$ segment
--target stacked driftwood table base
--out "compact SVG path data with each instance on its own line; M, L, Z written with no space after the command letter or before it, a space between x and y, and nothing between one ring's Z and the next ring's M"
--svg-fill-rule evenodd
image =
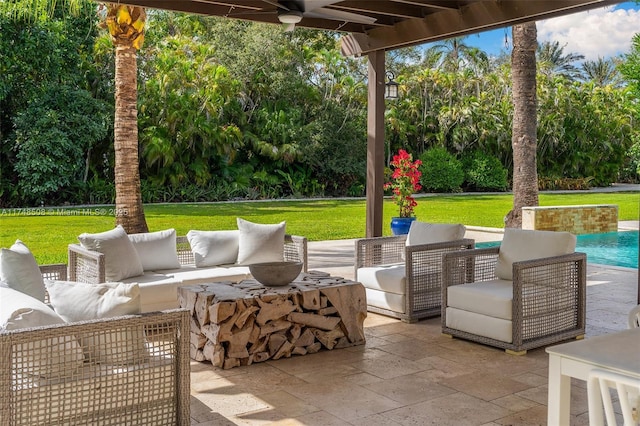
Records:
M245 280L238 283L216 283L179 287L178 292L180 307L189 309L192 314L191 327L191 358L198 361L211 361L213 365L226 369L262 361L318 352L322 349L344 348L365 343L363 324L367 314L366 294L362 284L319 272L310 272L302 275L291 284L283 287L265 287L254 280Z

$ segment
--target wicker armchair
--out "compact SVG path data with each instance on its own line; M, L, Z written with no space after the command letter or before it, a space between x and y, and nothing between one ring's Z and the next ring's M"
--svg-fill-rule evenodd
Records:
M586 298L586 254L575 252L575 236L563 232L507 230L501 247L484 248L444 254L443 261L442 312L442 333L504 349L509 353L521 355L532 349L572 338L582 338L585 332ZM509 253L507 246L520 245L520 255Z
M105 425L137 424L174 426L190 424L190 370L189 347L189 316L186 310L168 311L0 332L0 425L42 425L46 424ZM90 357L78 361L76 342L88 338L95 344L88 346L83 345L80 353L93 350L126 351L133 361L115 365L98 362ZM112 341L123 333L133 334L143 332L144 343L139 350L134 347L110 346Z
M47 424L104 425L141 424L174 426L190 424L190 403L189 312L183 309L69 323L0 331L0 425L42 425ZM53 280L67 280L67 268L65 264L39 265L43 278Z
M441 283L442 279L441 266L443 253L474 248L474 240L464 239L446 242L416 245L406 245L407 235L361 239L356 241L355 278L365 286L369 311L401 319L405 322L414 322L424 318L440 315L441 299Z

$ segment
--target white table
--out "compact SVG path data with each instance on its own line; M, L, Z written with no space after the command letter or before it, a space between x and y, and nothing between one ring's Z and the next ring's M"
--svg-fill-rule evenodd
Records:
M559 426L570 425L570 403L571 377L586 381L591 370L595 368L621 373L640 378L640 328L622 331L549 347L545 350L549 355L548 412L548 426ZM601 412L595 414L602 416Z

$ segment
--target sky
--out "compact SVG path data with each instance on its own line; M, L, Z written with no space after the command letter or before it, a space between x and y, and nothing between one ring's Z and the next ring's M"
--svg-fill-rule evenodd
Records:
M538 42L551 41L558 41L564 48L564 53L583 54L586 60L597 60L599 56L606 59L629 52L633 35L640 32L640 4L633 2L625 2L617 5L573 14L537 22ZM466 44L481 48L490 55L498 55L505 47L505 34L508 45L507 52L511 52L511 27L495 30L468 36L465 40Z

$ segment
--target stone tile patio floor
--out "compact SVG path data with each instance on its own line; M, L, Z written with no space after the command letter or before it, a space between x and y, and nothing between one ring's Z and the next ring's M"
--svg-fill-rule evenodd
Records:
M273 361L227 370L215 368L210 363L191 362L191 409L192 425L207 426L248 425L306 425L310 426L357 425L375 426L416 425L546 425L548 356L543 348L529 351L525 356L513 356L494 348L442 336L439 317L408 324L370 312L365 322L366 345ZM635 305L637 290L637 271L633 269L588 265L587 337L626 329L626 313ZM353 240L310 242L309 247L310 267L353 279ZM586 383L575 380L572 385L571 425L588 425ZM499 240L501 236L493 230L473 228L466 234L478 242ZM638 229L638 222L620 222L620 229Z

